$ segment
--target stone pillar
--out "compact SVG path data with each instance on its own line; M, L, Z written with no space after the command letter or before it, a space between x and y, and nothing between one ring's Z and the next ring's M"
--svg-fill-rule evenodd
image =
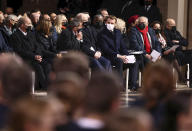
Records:
M171 18L175 19L175 20L177 24L177 30L180 31L181 35L184 35L182 36L187 37L187 20L188 14L187 16L188 12L187 14L188 10L188 0L168 0L168 17Z
M188 35L189 47L187 48L192 49L192 1L190 0L189 1L189 3L188 8L189 6L188 15Z

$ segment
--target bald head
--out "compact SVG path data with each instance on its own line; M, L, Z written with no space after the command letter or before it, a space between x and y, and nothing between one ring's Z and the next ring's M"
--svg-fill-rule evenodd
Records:
M173 29L171 28L176 26L176 23L174 19L170 18L169 17L166 21L166 28L170 30Z

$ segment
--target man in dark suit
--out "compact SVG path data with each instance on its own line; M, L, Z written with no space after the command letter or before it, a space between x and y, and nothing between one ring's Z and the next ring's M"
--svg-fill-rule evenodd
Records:
M61 34L57 41L57 50L59 51L63 51L78 50L78 51L80 50L80 46L83 41L83 35L81 31L82 26L82 22L78 19L73 19L75 20L72 20L69 26L69 28L64 30Z
M39 46L36 40L35 34L30 31L31 27L32 24L30 19L27 17L21 17L18 24L18 29L13 33L10 39L10 42L12 46L14 51L20 56L28 63L34 68L36 76L36 86L41 89L46 89L47 86L48 74L50 70L49 69L49 65L44 58L42 51L42 50Z
M190 88L192 88L192 51L190 50L183 50L182 46L187 47L188 45L188 41L177 31L176 27L176 23L174 19L172 19L168 18L166 21L166 27L164 31L164 34L166 38L167 42L167 47L170 48L176 45L180 46L173 51L174 55L174 58L177 60L178 64L182 66L183 65L189 64L190 72L189 78L190 84Z
M102 52L105 57L106 58L111 61L111 64L115 67L116 71L120 74L121 78L123 75L123 65L124 63L128 63L128 60L126 56L129 55L129 54L125 46L125 44L123 40L122 35L120 31L114 28L115 24L116 24L117 20L115 16L109 16L105 18L107 19L106 20L105 24L106 26L103 30L99 35L98 41L100 48Z
M141 6L137 8L138 10L137 9L136 14L138 14L140 16L144 16L148 18L149 22L149 24L150 24L155 21L159 21L162 22L162 14L160 12L159 8L155 5L153 5L153 0L142 0L144 1L144 5Z
M139 67L142 71L144 67L144 66L152 60L152 58L151 54L153 50L155 50L160 53L161 53L161 48L160 43L156 37L154 30L153 30L149 27L148 26L148 20L147 18L142 16L138 18L138 25L136 25L136 27L131 28L131 30L129 34L130 45L130 49L136 51L142 51L143 53L137 60L136 64L132 68L133 72L134 71L137 75L139 71Z
M96 69L102 70L104 69L108 71L111 71L111 65L110 61L105 58L102 54L97 44L98 40L97 36L99 32L101 32L103 25L103 17L100 15L98 15L94 17L94 24L97 26L92 26L89 24L84 24L83 35L83 42L81 48L83 52L89 56L90 64L92 68L98 70ZM84 20L84 23L88 22L88 16L87 19ZM87 17L83 17L81 18L85 18ZM84 15L83 13L82 15Z

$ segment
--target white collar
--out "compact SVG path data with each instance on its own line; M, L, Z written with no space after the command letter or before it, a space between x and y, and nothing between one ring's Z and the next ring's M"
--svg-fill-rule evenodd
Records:
M19 27L19 30L26 36L27 36L27 32L23 32Z
M89 118L80 118L80 119L76 121L78 122L76 122L78 126L82 127L80 128L89 129L100 129L104 127L104 125L103 121L95 119Z

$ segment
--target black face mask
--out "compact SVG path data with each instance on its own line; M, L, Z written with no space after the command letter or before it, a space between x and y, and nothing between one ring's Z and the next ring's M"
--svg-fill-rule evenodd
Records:
M68 22L63 22L63 24L62 25L66 27L67 25L68 27Z
M28 26L26 29L27 32L32 31L32 26Z
M139 29L144 30L145 28L145 24L143 23L139 23L141 24L138 24Z
M154 30L156 34L160 34L161 32L161 30L159 29L154 29Z
M90 25L91 25L91 19L89 18L87 22L83 22L83 26L86 27Z
M152 5L152 1L145 1L145 5L147 6Z
M176 26L173 26L171 30L174 32L176 31Z
M103 27L103 22L101 21L96 22L94 25L97 29L98 28Z

